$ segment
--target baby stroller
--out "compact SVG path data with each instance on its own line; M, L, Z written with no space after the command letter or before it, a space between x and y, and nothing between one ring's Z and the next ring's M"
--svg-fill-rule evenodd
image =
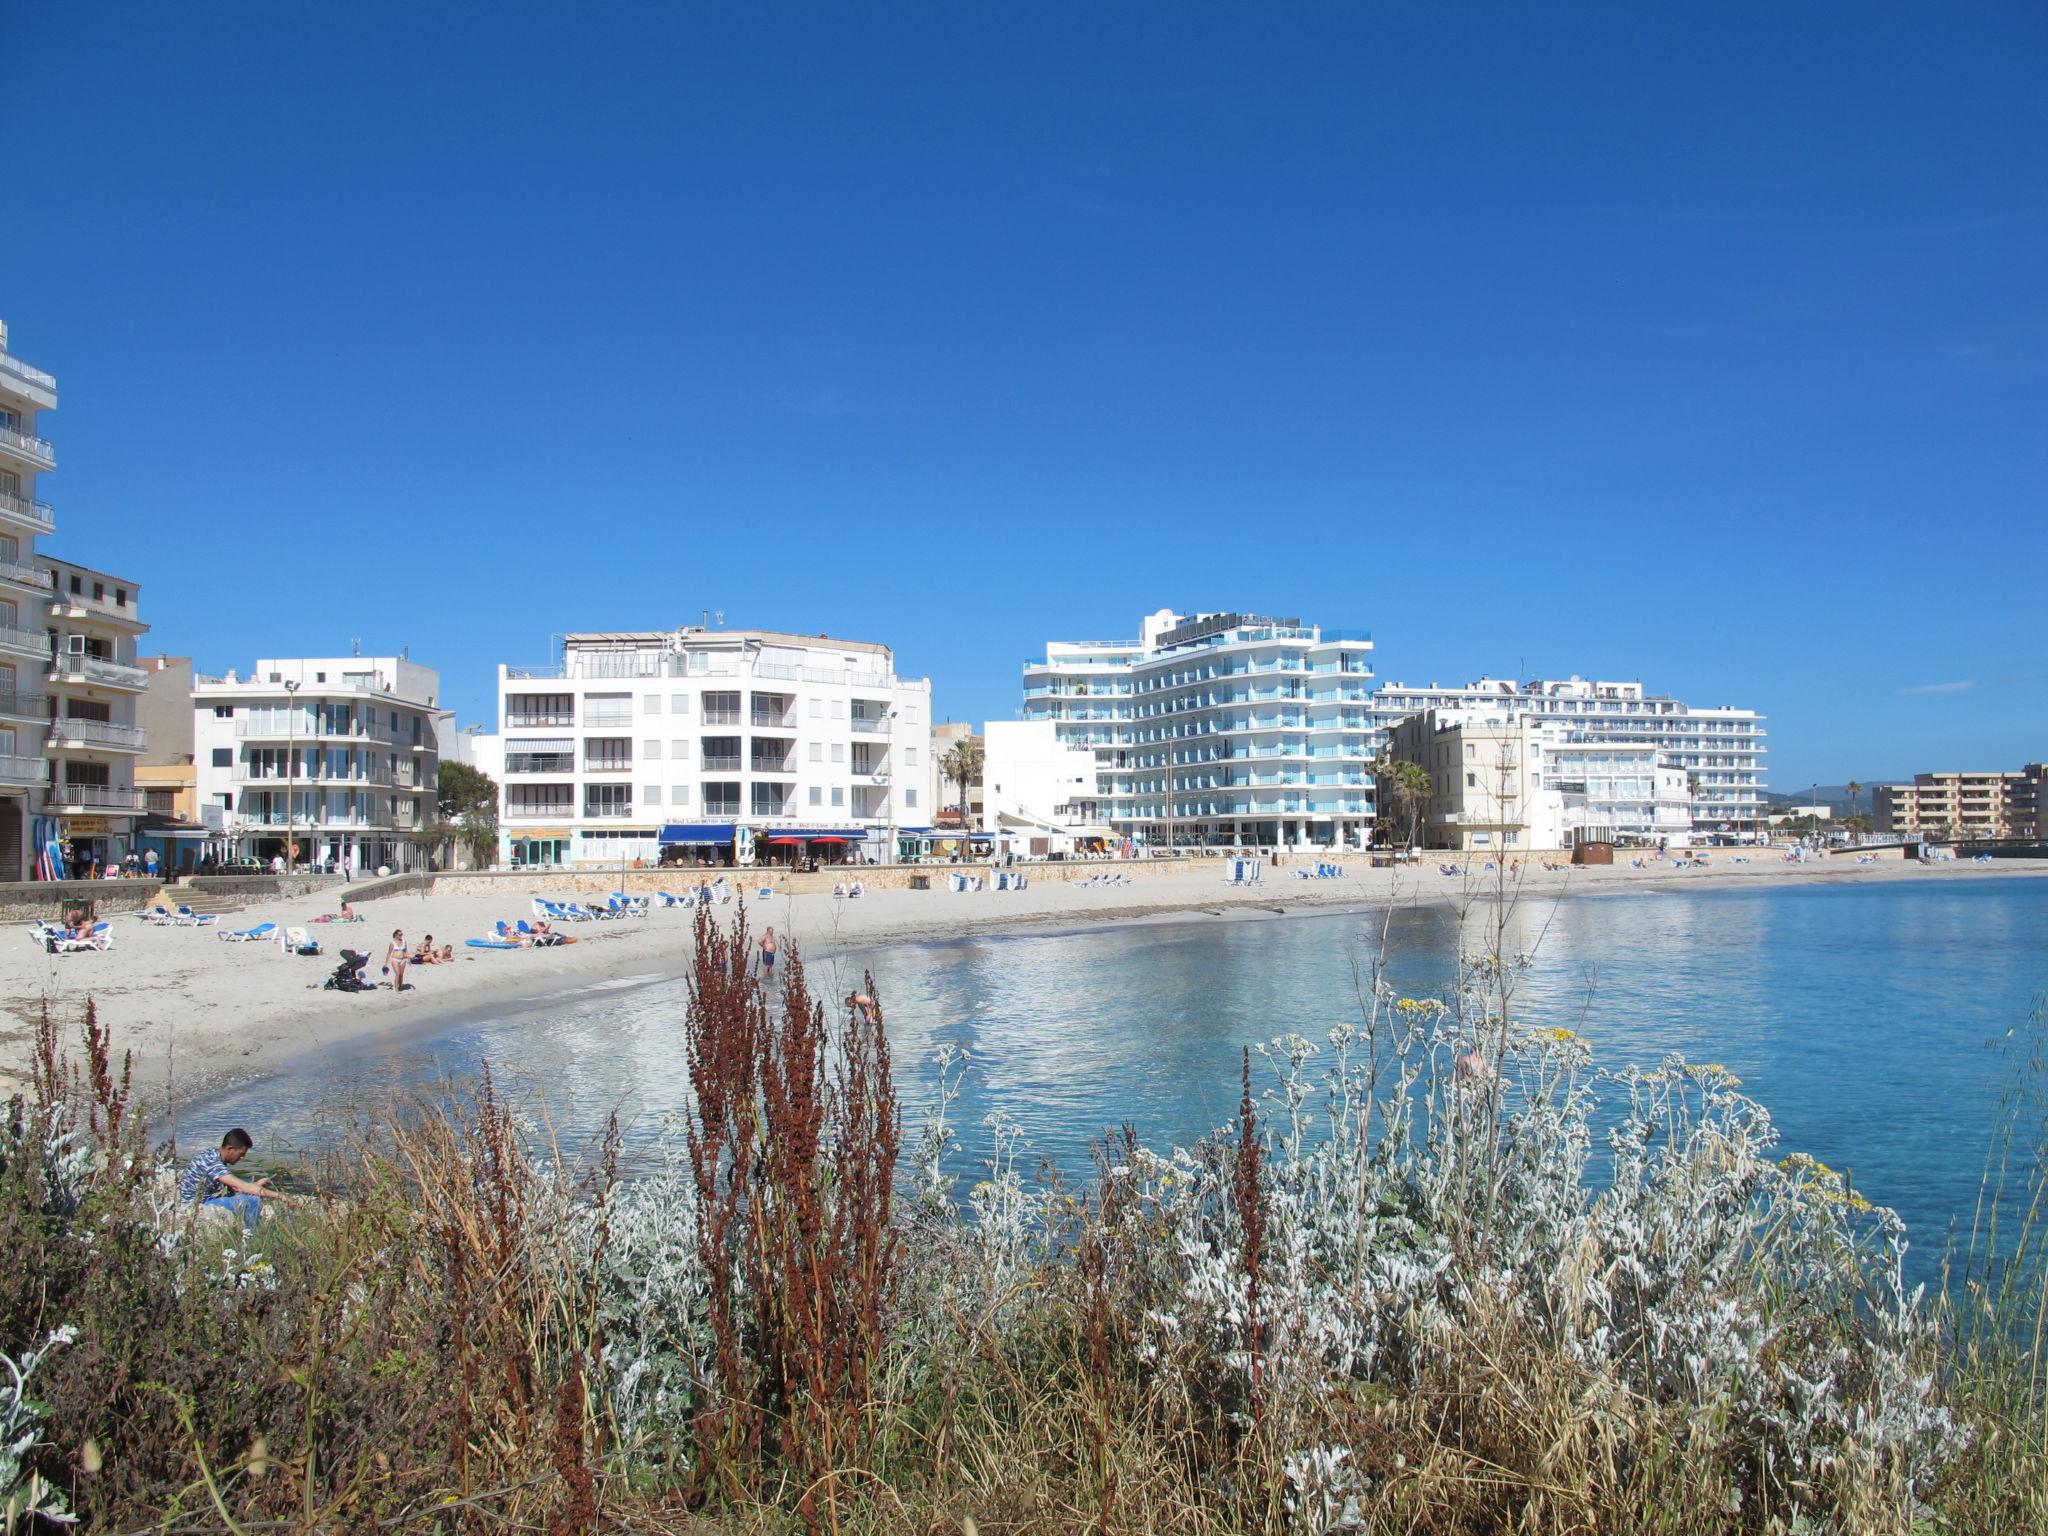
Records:
M339 951L339 964L322 985L323 989L347 992L364 992L375 990L375 985L367 981L362 973L370 958L368 954L345 948Z

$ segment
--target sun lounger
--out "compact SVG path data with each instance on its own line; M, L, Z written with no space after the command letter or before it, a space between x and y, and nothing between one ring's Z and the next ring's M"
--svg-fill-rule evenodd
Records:
M159 904L138 911L134 915L146 922L161 925L170 924L175 916L169 907Z
M474 949L513 950L525 947L514 940L491 938L473 938L464 941L466 946Z
M185 904L177 908L172 921L174 926L214 926L218 924L219 914L198 913Z
M50 952L60 954L91 950L106 951L112 948L112 924L106 920L94 923L84 936L75 938L66 936L55 937L48 945Z
M218 932L217 937L223 942L239 942L266 941L278 935L278 925L274 922L264 922L243 930L224 930Z
M287 927L281 941L282 947L287 954L310 955L318 955L321 951L321 946L311 938L306 927L296 926Z
M656 896L657 903L662 907L669 908L690 905L694 902L694 897L679 895L666 891L657 891Z

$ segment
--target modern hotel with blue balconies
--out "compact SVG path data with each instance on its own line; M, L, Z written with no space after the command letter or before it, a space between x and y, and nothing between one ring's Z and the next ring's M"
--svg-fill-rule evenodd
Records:
M1326 629L1294 619L1235 613L1184 614L1162 609L1142 620L1140 639L1115 642L1052 642L1024 667L1024 719L1051 722L1061 744L1093 750L1097 773L1093 797L1073 796L1073 814L1154 847L1197 846L1366 847L1376 812L1370 765L1382 739L1372 700L1371 639L1365 632Z

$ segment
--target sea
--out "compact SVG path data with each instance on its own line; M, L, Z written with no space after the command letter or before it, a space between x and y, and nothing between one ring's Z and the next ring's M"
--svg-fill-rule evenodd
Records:
M1846 1174L1859 1192L1905 1217L1923 1267L1972 1216L2001 1127L2019 1114L2026 1146L2042 1142L2040 1056L2048 972L2048 879L1960 875L1878 883L1525 895L1513 906L1500 948L1524 957L1514 1009L1528 1024L1571 1028L1591 1045L1597 1066L1656 1065L1670 1055L1725 1065L1772 1114L1785 1152L1804 1151ZM1376 960L1402 995L1438 996L1454 985L1460 945L1492 947L1472 926L1485 918L1422 902L1356 912L1210 917L856 949L813 945L814 991L842 996L869 975L885 1010L908 1147L940 1093L937 1057L949 1045L960 1058L949 1114L960 1172L969 1174L991 1151L994 1115L1015 1125L1029 1162L1084 1176L1103 1133L1128 1124L1150 1145L1191 1144L1235 1118L1242 1050L1292 1033L1319 1041L1336 1025L1360 1021ZM181 1129L206 1134L240 1123L273 1146L314 1143L359 1094L474 1077L486 1063L526 1119L574 1157L617 1111L630 1147L646 1145L688 1105L681 950L664 973L621 977L397 1040L326 1051L285 1072L177 1109Z

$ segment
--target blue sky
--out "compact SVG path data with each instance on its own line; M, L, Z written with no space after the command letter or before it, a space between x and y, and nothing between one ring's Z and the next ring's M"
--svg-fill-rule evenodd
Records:
M941 718L1013 715L1019 663L1048 637L1124 637L1152 607L1245 607L1374 631L1387 679L1583 672L1770 713L1776 787L1937 766L2005 766L2048 752L2039 593L2048 522L2048 23L2040 6L745 6L71 6L10 0L0 61L19 181L0 284L17 354L60 375L55 551L138 578L157 647L221 668L268 655L411 647L467 718L489 717L495 663L544 660L553 630L667 626L699 615L889 641L904 672L933 675Z

